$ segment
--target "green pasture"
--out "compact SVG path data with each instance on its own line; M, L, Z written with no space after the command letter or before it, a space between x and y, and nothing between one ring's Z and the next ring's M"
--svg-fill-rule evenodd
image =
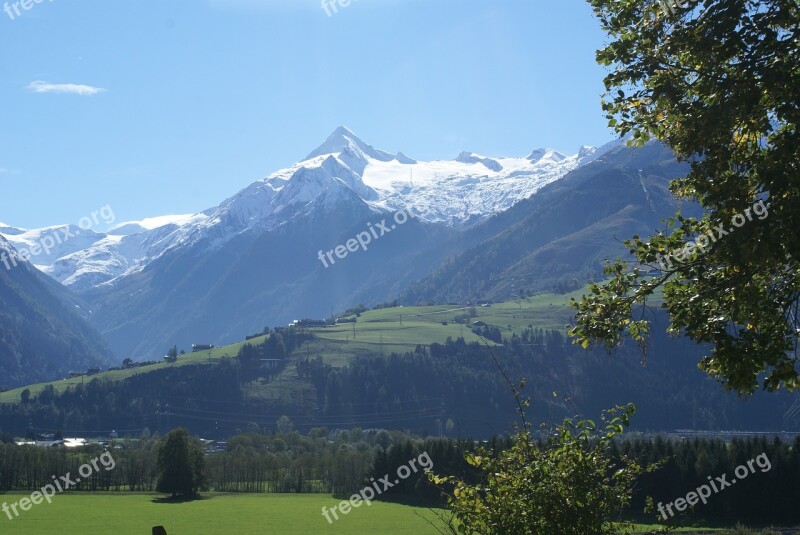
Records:
M417 345L428 345L462 337L468 342L481 342L480 338L473 333L470 325L456 323L456 317L468 312L471 306L461 304L427 306L399 307L367 311L360 315L355 324L345 323L333 327L309 329L316 335L315 341L305 344L295 354L300 358L322 356L325 361L334 366L343 366L355 356L378 353L386 354L413 351ZM474 306L477 313L469 322L482 321L501 330L503 336L510 337L514 332L519 333L530 326L543 329L554 329L563 332L572 315L572 310L567 304L570 297L578 297L586 291L581 290L571 294L561 295L546 293L486 306ZM258 344L264 341L264 336L249 341L180 356L175 363L160 362L146 367L105 372L89 377L70 378L27 386L33 396L37 395L48 384L52 384L57 392L63 392L67 387L88 382L96 378L117 381L171 367L205 363L214 364L224 357L235 357L244 343ZM18 403L24 387L0 393L0 403ZM154 356L149 360L161 360L163 356Z
M17 535L41 535L45 533L58 533L80 535L150 535L153 526L163 525L169 535L203 535L266 534L285 535L330 534L371 535L377 532L388 534L423 534L436 532L424 518L435 520L433 513L427 510L392 504L374 503L370 506L362 505L330 524L322 514L322 506L332 507L340 502L330 496L298 494L291 495L209 494L202 500L180 503L162 503L156 495L129 494L67 494L54 496L52 503L36 505L12 520L0 512L0 533L13 533ZM20 493L0 495L0 502L14 503L25 495Z
M368 507L364 504L344 515L339 512L339 519L329 523L322 514L322 507L330 508L341 502L327 495L315 494L206 494L202 500L174 503L164 502L158 494L69 493L54 496L51 504L44 502L31 508L10 520L6 514L0 512L0 533L13 533L17 535L40 535L44 533L58 533L88 535L150 535L153 526L163 525L169 535L223 535L240 534L293 535L324 534L371 535L375 533L386 535L433 535L438 532L431 524L441 525L434 511L424 508L375 502ZM16 503L30 493L14 492L0 495L0 505ZM672 533L710 532L709 528L681 528ZM659 528L655 525L636 525L640 533Z

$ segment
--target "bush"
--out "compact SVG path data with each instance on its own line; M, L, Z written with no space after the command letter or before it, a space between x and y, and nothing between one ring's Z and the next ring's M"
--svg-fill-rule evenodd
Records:
M614 462L610 450L615 437L621 435L635 411L633 404L605 412L611 420L599 430L594 422L564 420L543 444L537 443L528 427L517 433L513 447L496 455L485 449L465 456L468 463L483 475L479 484L469 484L452 476L444 477L428 474L431 481L445 492L452 517L444 519L452 534L491 534L506 533L518 535L576 535L617 533L620 527L611 521L630 503L634 483L643 470L635 460L624 457Z

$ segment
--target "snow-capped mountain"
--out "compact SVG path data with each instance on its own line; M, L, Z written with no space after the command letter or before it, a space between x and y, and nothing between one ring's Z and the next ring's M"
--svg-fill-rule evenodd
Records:
M0 235L0 255L4 254L7 256L11 255L15 252L13 247L7 240L4 236ZM0 223L0 229L2 226Z
M207 249L218 247L246 232L272 230L296 218L310 215L312 211L349 203L364 203L374 212L405 210L424 222L444 224L453 228L463 228L507 209L573 170L590 162L615 146L613 142L601 148L581 147L576 155L566 156L551 149L536 149L526 158L494 158L463 151L455 160L420 162L401 153L394 154L374 148L345 127L339 127L304 160L255 182L215 207L195 215L164 216L119 224L107 233L83 231L67 226L31 230L17 229L0 223L0 233L16 247L30 248L48 235L75 235L47 251L30 259L35 266L76 291L84 291L100 285L112 284L128 275L139 271L168 252L201 244Z
M85 250L95 245L105 238L105 234L82 229L75 225L60 225L29 230L23 229L16 229L11 233L6 233L5 229L1 230L7 238L18 250L23 248L29 251L34 250L31 261L36 267L45 271L59 259L79 251Z
M138 221L130 221L118 224L112 227L107 234L112 235L126 236L154 230L158 228L170 225L174 225L179 226L190 222L195 216L190 213L185 215L170 215L148 218Z
M86 289L111 280L133 269L141 268L166 250L178 236L175 231L180 227L175 222L149 228L153 220L124 223L105 234L73 225L54 226L28 230L9 227L0 228L0 235L6 238L18 251L23 250L30 252L29 261L36 267L65 285L78 291ZM178 220L187 225L205 218L202 213L196 216L169 216L155 219L162 222Z
M5 223L0 222L0 234L4 234L13 235L18 234L24 232L23 230L13 227Z

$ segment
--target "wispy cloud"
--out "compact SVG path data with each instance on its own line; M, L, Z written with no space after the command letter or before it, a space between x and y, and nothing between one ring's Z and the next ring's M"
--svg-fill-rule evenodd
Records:
M107 91L106 89L80 84L55 84L42 81L34 81L27 86L27 89L36 93L52 93L75 94L83 96L90 96Z
M18 171L13 169L3 168L5 167L0 167L0 175L9 174L18 174Z

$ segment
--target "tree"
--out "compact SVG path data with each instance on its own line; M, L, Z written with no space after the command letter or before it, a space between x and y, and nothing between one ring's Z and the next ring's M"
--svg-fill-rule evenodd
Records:
M31 399L31 394L30 390L26 388L21 392L20 397L22 403L29 403Z
M171 494L173 498L179 497L188 498L196 497L206 486L205 459L203 451L199 444L190 438L187 429L175 429L166 436L159 447L158 456L158 468L159 474L156 491L163 493Z
M266 358L273 359L285 359L287 356L287 349L284 340L280 333L276 333L269 336L269 337L264 343L264 351Z
M262 351L262 345L256 346L249 344L244 344L240 349L237 355L242 368L248 377L253 377L257 376L261 363Z
M169 362L174 362L177 360L178 354L177 346L173 346L173 347L169 349L167 356Z
M761 383L766 390L800 387L797 365L800 319L800 45L800 6L796 0L698 0L680 3L673 0L589 0L611 41L597 53L598 62L612 70L605 79L607 94L603 106L611 125L620 135L631 135L631 144L642 145L652 137L666 143L691 169L686 177L672 182L671 191L682 198L697 201L706 213L701 219L675 216L663 231L646 239L636 236L626 242L635 261L617 260L605 268L609 281L590 287L590 294L572 305L578 310L570 333L584 348L598 341L611 349L629 335L646 349L649 322L631 317L651 297L663 290L663 306L671 318L670 331L711 347L699 366L730 389L751 394Z
M276 430L278 434L288 434L294 432L294 427L292 422L288 416L282 415L276 422Z
M57 395L54 386L51 384L47 384L49 385L44 386L40 393L39 393L37 397L37 401L41 404L49 404L53 402L57 397Z
M607 411L608 421L603 428L598 429L594 422L566 420L556 428L544 444L538 444L527 426L517 433L512 447L496 455L484 448L465 456L466 460L480 475L480 481L475 484L451 476L442 477L429 473L429 479L448 494L448 506L454 518L444 519L452 534L577 535L618 533L618 527L611 520L630 503L634 483L642 470L634 460L624 457L619 461L613 460L610 450L615 437L620 436L636 409L631 405Z

